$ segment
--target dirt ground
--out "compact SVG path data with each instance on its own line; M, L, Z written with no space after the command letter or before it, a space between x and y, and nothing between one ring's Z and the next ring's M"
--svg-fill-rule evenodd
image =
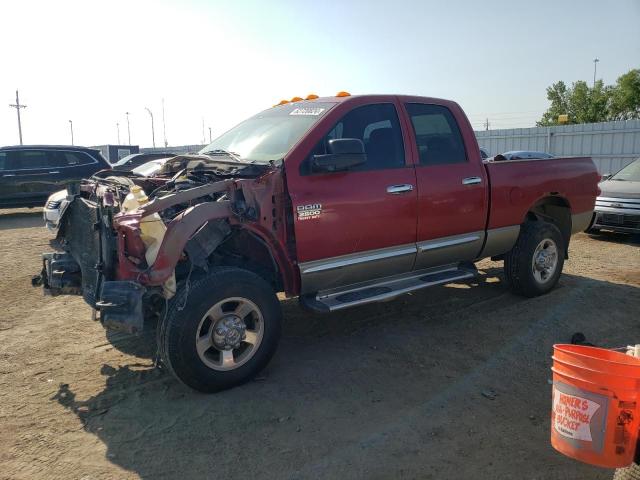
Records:
M0 478L120 479L125 478L272 478L569 479L611 479L612 471L581 465L555 452L549 444L550 360L552 343L568 341L573 332L583 331L592 342L605 346L622 346L640 339L640 239L621 235L575 236L559 287L546 296L528 300L511 295L504 285L500 262L481 262L482 275L474 281L429 289L391 301L329 315L309 314L293 300L282 301L285 314L284 334L278 353L263 375L244 386L211 396L195 393L153 366L154 342L152 332L140 338L106 332L79 297L45 297L30 285L30 277L40 268L40 253L49 250L50 233L43 228L40 213L34 210L0 210Z

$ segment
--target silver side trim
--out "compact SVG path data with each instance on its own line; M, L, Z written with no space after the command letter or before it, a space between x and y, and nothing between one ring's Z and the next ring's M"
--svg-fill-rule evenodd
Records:
M480 258L484 258L504 254L512 249L516 242L520 232L520 225L512 225L488 230L486 243L479 257Z
M445 240L439 240L439 239L424 241L417 244L419 252L423 252L428 250L432 250L450 246L473 242L478 240L481 238L481 234L480 233L476 234L472 234L467 236L452 238Z
M476 258L480 252L485 238L485 231L476 231L446 237L442 237L418 242L418 252L414 268L418 269L435 267L463 261L470 261Z
M393 247L367 252L360 252L339 257L335 257L328 259L316 260L300 264L300 270L302 275L329 270L336 269L352 265L363 263L416 253L416 246L412 244L397 247Z
M571 232L573 234L584 231L589 227L593 218L593 211L589 211L572 215L572 227Z

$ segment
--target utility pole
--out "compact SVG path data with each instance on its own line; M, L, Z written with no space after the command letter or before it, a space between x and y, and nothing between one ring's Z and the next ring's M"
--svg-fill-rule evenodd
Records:
M164 102L164 98L162 98L162 115L163 129L163 133L164 145L166 149L168 147L168 143L166 133L165 114Z
M20 109L28 107L25 105L21 105L19 101L19 94L17 89L16 91L16 102L17 103L8 105L11 107L16 108L17 114L19 137L20 145L23 145L22 132L21 124Z
M486 118L484 125L485 126L485 130L488 131L489 129L490 123L488 118Z
M117 132L117 139L118 143L116 144L120 145L120 137L119 122L116 122Z
M209 133L209 141L211 144L212 140L212 132L211 127L208 127Z
M128 145L131 145L130 130L129 113L130 112L125 112L127 121L128 142Z
M206 142L205 134L205 130L204 117L202 117L202 144L204 145Z
M152 111L147 107L145 107L151 118L152 139L153 148L155 149L155 139L154 124L154 120Z
M594 72L593 81L593 85L595 88L596 78L597 64L600 60L597 58L596 57L593 61L594 65Z
M74 145L74 138L73 125L73 121L71 120L69 120L70 127L71 139L71 145Z

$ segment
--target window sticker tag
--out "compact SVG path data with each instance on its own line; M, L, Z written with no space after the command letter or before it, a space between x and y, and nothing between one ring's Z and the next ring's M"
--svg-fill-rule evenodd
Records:
M304 107L300 108L297 108L293 110L288 114L291 115L296 115L313 116L317 116L321 114L325 109L326 108L314 107Z

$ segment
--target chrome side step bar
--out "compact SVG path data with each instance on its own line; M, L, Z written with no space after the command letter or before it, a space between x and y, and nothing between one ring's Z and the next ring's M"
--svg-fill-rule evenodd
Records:
M376 282L369 282L359 285L351 285L344 288L302 296L300 300L303 306L319 312L331 312L350 307L364 304L389 300L406 293L432 286L445 284L460 280L471 278L477 275L477 270L471 262L458 265L453 265L437 269L432 269L411 272L408 274L380 279Z

